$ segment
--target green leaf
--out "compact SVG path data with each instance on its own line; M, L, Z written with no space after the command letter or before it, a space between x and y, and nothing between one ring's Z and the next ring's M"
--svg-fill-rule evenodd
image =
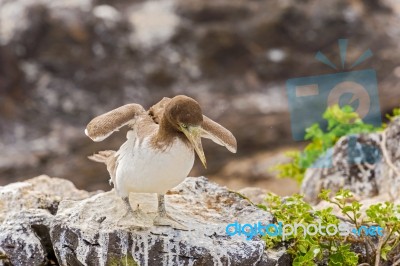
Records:
M276 165L271 169L278 172L278 177L284 178L287 177L294 179L300 184L304 177L306 170L314 164L329 148L333 147L338 140L343 136L351 134L374 132L381 131L383 127L376 127L372 125L366 124L360 119L357 113L353 110L351 106L345 106L341 108L337 105L328 107L322 116L328 122L328 128L325 132L318 124L314 124L307 128L305 134L305 140L309 140L310 142L304 149L302 152L296 151L292 151L286 155L292 160L288 163ZM400 107L399 110L395 109L394 113L399 116L400 112Z
M392 247L388 245L385 245L381 250L381 257L385 260L387 260L387 255L392 249Z

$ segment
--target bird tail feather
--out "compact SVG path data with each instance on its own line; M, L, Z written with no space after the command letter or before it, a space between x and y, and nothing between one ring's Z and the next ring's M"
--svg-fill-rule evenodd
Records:
M107 159L115 154L116 152L111 150L107 150L105 151L101 151L90 156L88 156L89 159L96 162L102 163L106 163Z

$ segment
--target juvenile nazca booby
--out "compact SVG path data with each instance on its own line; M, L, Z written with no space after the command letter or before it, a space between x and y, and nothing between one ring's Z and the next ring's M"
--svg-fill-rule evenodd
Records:
M225 146L229 151L236 153L237 147L236 139L230 131L202 114L202 111L197 101L187 96L180 95L173 98L164 98L147 111L139 104L128 104L94 118L86 127L85 134L96 142L103 140L119 129L124 126L130 127L127 136L127 141L116 151L102 151L88 158L95 161L105 163L116 191L126 204L128 214L137 215L137 211L133 211L129 203L129 193L158 193L158 213L153 223L157 225L174 225L174 220L166 213L164 201L164 194L170 189L176 186L186 178L194 164L194 150L196 152L204 166L206 167L206 160L201 141L202 137L211 139L217 144Z

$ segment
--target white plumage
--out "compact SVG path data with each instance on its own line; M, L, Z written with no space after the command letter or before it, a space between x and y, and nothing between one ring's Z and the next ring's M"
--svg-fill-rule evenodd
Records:
M128 126L132 129L127 133L127 141L116 151L109 150L100 152L88 158L98 162L105 163L117 193L124 200L127 210L126 216L132 214L135 218L139 217L138 210L134 211L129 203L129 193L158 193L158 214L154 219L154 224L161 225L182 226L166 213L164 198L166 192L179 184L186 178L193 166L196 152L206 168L206 161L201 141L202 137L211 139L216 143L224 146L230 151L235 153L237 148L236 140L230 131L204 115L198 103L192 98L183 95L179 95L172 98L164 98L147 111L141 106L137 104L129 104L125 105L92 119L85 130L85 134L95 141L102 141L123 126Z
M128 139L120 148L115 155L117 158L117 165L115 185L118 195L122 197L127 197L130 192L143 193L154 193L163 194L180 183L186 178L193 166L194 162L194 152L193 148L184 143L179 138L175 138L174 142L164 150L156 149L150 146L150 142L152 135L147 136L143 139L139 139L135 131L128 131Z

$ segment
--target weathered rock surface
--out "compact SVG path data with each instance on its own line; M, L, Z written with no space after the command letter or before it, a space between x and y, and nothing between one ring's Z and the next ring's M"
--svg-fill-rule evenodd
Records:
M264 203L265 205L265 200L266 196L269 191L256 187L246 187L239 190L237 191L241 194L249 199L252 203L256 204L260 204Z
M388 197L393 200L400 197L400 117L390 123L388 127L383 132L377 133L363 134L346 136L341 138L332 149L331 149L315 163L313 167L307 170L303 181L301 190L307 201L315 203L319 201L317 197L322 189L329 189L336 193L340 188L350 189L360 199L364 199L380 195L388 194Z
M237 220L241 223L249 223L261 221L269 222L273 220L271 215L257 208L226 189L209 182L204 178L188 178L180 185L171 191L166 198L167 210L170 215L181 223L188 227L188 232L168 227L157 227L152 225L152 220L155 216L156 206L156 195L132 195L139 196L131 201L132 206L139 204L146 212L140 220L140 225L135 221L120 219L125 213L123 202L115 195L114 191L103 193L82 201L65 201L61 203L58 213L52 225L51 236L57 258L61 264L72 264L81 263L85 265L110 265L117 262L134 261L140 265L277 265L277 258L264 252L266 246L262 240L256 239L250 242L239 236L229 237L225 231L226 225Z
M156 213L156 196L151 194L132 194L130 199L132 207L139 205L142 212L141 218L136 220L123 217L125 210L122 200L112 191L99 193L89 197L89 193L76 190L69 181L42 176L20 183L11 184L0 188L0 201L2 212L0 216L0 265L42 265L46 264L75 265L215 265L291 265L291 260L284 248L276 250L265 250L265 242L257 237L247 241L244 235L228 236L225 231L227 224L237 221L243 224L261 221L267 223L272 222L273 217L268 213L254 206L236 194L202 177L196 178L188 178L181 184L169 192L166 198L167 212L189 230L183 230L162 226L153 226L152 221Z
M383 194L381 195L374 196L367 198L359 199L355 197L349 200L349 202L353 200L358 202L363 205L360 209L361 217L360 215L360 220L363 219L367 220L367 216L365 211L372 205L375 205L379 203L389 202L393 202L394 205L399 205L400 203L400 198L395 198L395 199L389 196L389 194ZM345 220L348 220L348 217L343 214L340 208L336 205L325 201L320 202L314 206L314 210L320 210L328 208L326 207L331 207L332 209L332 213L338 217L340 217Z
M238 155L233 156L213 145L205 147L210 164L208 174L218 171L225 162L233 158L242 157L276 146L291 143L290 124L285 94L285 80L295 77L334 73L332 69L323 67L313 57L321 49L334 63L338 63L337 39L349 36L348 62L352 62L369 47L373 52L375 57L364 66L376 69L378 77L384 77L379 84L383 112L398 105L400 77L399 60L399 12L397 0L357 1L335 0L328 1L308 0L299 5L297 0L279 1L256 1L222 0L217 2L176 0L164 1L86 0L81 1L63 0L0 0L0 146L4 155L0 159L1 185L41 173L73 179L77 187L108 189L107 180L97 178L108 174L104 168L88 164L83 158L102 148L111 149L118 148L125 136L116 136L102 147L93 144L83 135L83 128L92 117L126 103L138 102L148 107L165 96L183 93L193 96L200 102L207 114L232 130L239 143ZM237 173L243 178L248 177L247 171ZM197 168L196 175L201 174L201 168ZM256 162L245 160L248 165Z
M50 240L50 225L57 211L58 205L62 199L82 199L89 196L90 193L76 189L70 181L46 176L40 176L23 182L15 183L0 188L0 265L7 261L13 265L43 265L50 262L54 258L54 254Z

